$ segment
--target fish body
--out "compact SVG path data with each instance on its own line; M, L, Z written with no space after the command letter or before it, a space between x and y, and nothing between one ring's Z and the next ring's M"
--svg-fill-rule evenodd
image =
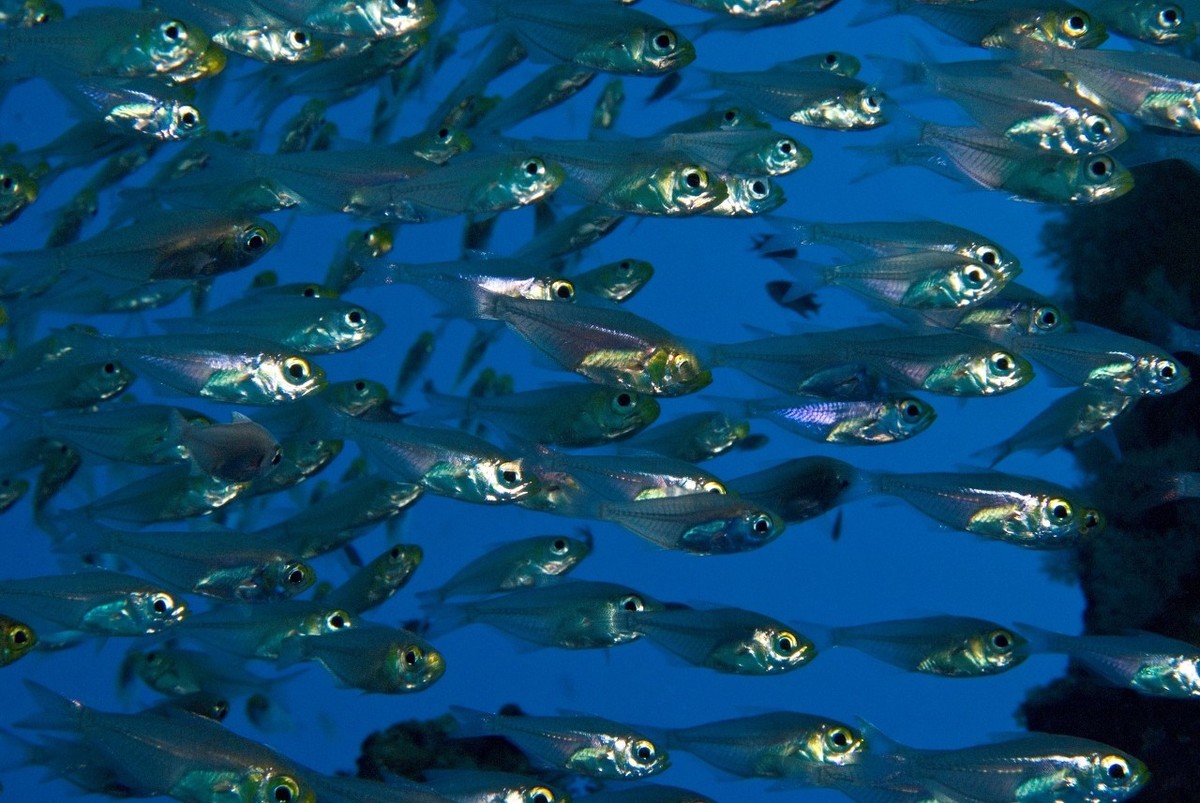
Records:
M631 613L630 617L649 641L681 657L691 664L730 674L755 675L778 674L794 670L808 663L817 654L815 645L792 628L770 617L738 608L695 609L686 607L669 607L664 609Z
M877 399L865 401L793 397L748 400L738 403L741 413L747 416L765 418L792 432L818 442L864 445L891 443L908 439L922 432L932 424L936 417L934 409L925 402L914 397L893 394Z
M423 558L423 550L417 545L395 545L356 572L351 578L322 597L322 602L347 611L355 616L383 604L407 584Z
M669 756L647 737L622 724L594 716L578 715L559 717L497 716L452 705L451 711L460 724L473 732L502 736L508 739L541 764L598 778L638 779L662 772L669 766Z
M668 422L661 423L648 431L637 434L629 445L634 448L653 452L672 459L695 463L723 454L746 439L751 432L748 423L719 412L686 414Z
M604 501L596 505L594 515L598 518L615 522L661 547L702 555L725 554L747 551L760 548L783 534L785 523L776 513L760 504L728 494L701 493L623 501Z
M1015 451L1029 450L1044 454L1071 443L1078 439L1105 429L1124 412L1132 407L1136 398L1117 392L1085 386L1077 389L1057 399L1014 434L993 447L979 451L975 456L986 457L992 467Z
M266 428L240 413L234 412L231 424L208 423L196 424L188 422L176 411L168 438L170 443L178 443L196 466L206 474L216 479L231 482L247 482L265 476L281 463L283 455L280 444Z
M1029 655L1028 643L1022 635L993 622L969 617L947 615L829 628L828 637L832 645L855 649L911 672L918 672L946 677L981 677L1006 671L1022 663Z
M317 635L289 638L282 642L280 660L285 664L298 660L315 660L346 686L373 693L391 694L415 692L425 689L441 677L445 670L445 663L440 653L421 637L402 629L371 625L343 628Z
M774 511L787 523L801 522L822 514L861 493L864 482L859 470L840 460L824 457L804 457L793 459L760 471L731 480L729 486L745 499L757 502Z
M552 584L568 573L591 552L590 541L559 535L529 537L501 545L467 564L436 590L420 595L437 600L443 600L452 596L481 595Z
M6 611L53 623L66 631L75 631L110 636L136 636L159 632L175 626L188 615L188 607L183 600L144 580L115 572L94 571L72 574L0 581L0 602Z
M610 647L636 640L643 634L626 615L631 612L663 607L660 603L628 587L606 582L570 580L543 586L524 588L484 600L453 605L446 603L429 606L437 630L475 623L486 624L528 642L567 649L589 649Z
M75 510L68 511L66 515L86 514L98 518L142 524L179 520L185 518L210 515L233 500L248 487L249 483L223 481L193 471L191 465L175 465L116 489Z
M887 98L880 90L857 79L826 71L794 70L785 69L744 72L707 72L709 84L714 88L730 94L739 100L776 117L805 125L836 130L864 130L877 127L887 122L886 106Z
M1076 330L1071 317L1058 303L1018 283L1009 282L994 296L966 309L950 310L924 310L900 317L909 318L925 326L950 329L1011 347L1014 338L1021 336L1041 336Z
M287 639L314 637L354 626L354 622L348 612L309 600L279 600L270 605L225 607L204 612L191 618L185 633L230 653L249 659L279 660Z
M1081 9L1064 2L1044 2L1031 4L1026 0L999 0L980 6L970 3L946 3L935 0L900 0L897 10L917 16L942 31L970 45L992 48L1016 48L1031 41L1063 49L1096 48L1108 38L1103 24Z
M922 474L876 474L873 486L876 491L900 498L947 526L1002 541L1032 548L1059 548L1077 543L1080 538L1103 530L1106 520L1100 512L1082 502L1076 493L1055 483L996 472L976 474L931 472Z
M1058 334L1048 338L1026 336L1013 338L1013 346L1073 384L1135 397L1164 395L1182 390L1190 381L1190 373L1185 365L1151 343L1096 327Z

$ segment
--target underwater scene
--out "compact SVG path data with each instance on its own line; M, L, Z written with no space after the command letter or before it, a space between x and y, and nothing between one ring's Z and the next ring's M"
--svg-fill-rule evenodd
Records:
M1200 568L1196 353L1200 348L1193 221L1200 215L1200 65L1194 59L1200 7L1166 0L531 0L151 0L108 3L0 0L0 509L7 548L0 569L0 801L92 797L232 801L860 801L864 803L1091 803L1200 799Z

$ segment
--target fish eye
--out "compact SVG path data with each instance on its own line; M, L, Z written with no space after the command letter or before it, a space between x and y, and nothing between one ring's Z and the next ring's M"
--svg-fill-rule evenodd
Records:
M969 267L964 271L964 275L970 283L977 286L983 284L986 278L986 274L980 268L972 266L974 267Z
M654 758L655 754L654 745L647 741L640 741L635 743L634 748L634 754L641 763L650 763Z
M9 175L3 175L0 179L0 188L6 191L12 191L17 185L16 181Z
M1054 498L1049 501L1049 508L1051 516L1058 521L1065 521L1073 515L1073 509L1069 502L1061 499Z
M362 310L357 308L354 308L347 312L345 316L346 321L352 328L359 328L365 324L365 317Z
M306 31L298 29L292 29L287 32L287 38L294 48L306 48L309 44L309 38Z
M164 594L155 594L152 599L152 608L155 613L160 614L166 614L174 605L173 599L169 596Z
M102 369L105 374L114 374L117 370L115 363L109 362L103 365Z
M911 421L915 421L920 419L922 412L922 406L920 402L914 399L908 399L901 402L901 408L903 417L907 420Z
M769 516L760 514L751 519L751 529L756 535L763 536L770 535L774 529L774 525Z
M539 175L544 173L546 169L543 161L535 158L527 160L523 165L522 168L528 175L533 176Z
M1087 16L1081 12L1070 16L1063 20L1062 31L1073 39L1082 36L1088 32L1089 26L1089 21Z
M759 199L766 198L769 194L769 188L766 181L762 179L755 179L749 186L751 194L754 198Z
M837 728L829 732L827 739L830 744L838 748L846 748L852 741L848 732L841 728Z
M688 382L695 378L697 374L692 362L686 357L676 357L674 368L676 374L681 381Z
M277 465L281 462L282 458L281 450L277 448L274 452L270 461L272 465Z
M181 106L179 113L179 122L186 128L190 128L198 124L200 118L198 110L190 106Z
M308 380L311 375L310 365L306 361L300 358L289 358L284 361L284 367L287 375L298 382L302 382Z
M628 260L623 260L618 264L617 269L622 272L629 272L632 268L632 263Z
M440 128L436 134L437 138L444 141L449 139L450 135L450 132L448 128Z
M1104 527L1104 520L1101 514L1097 511L1093 509L1087 509L1083 512L1082 519L1082 523L1080 529L1081 534L1086 534L1092 531Z
M553 803L554 799L553 793L549 790L543 787L535 787L529 790L529 803Z
M170 41L182 40L186 41L187 37L187 31L186 27L183 23L176 21L171 21L160 27L164 38Z
M838 62L838 54L833 52L825 54L824 61L825 64L831 67L835 66Z
M151 664L158 663L161 657L158 653L153 651L145 654L144 656L146 663Z
M775 643L776 650L783 655L790 655L795 649L797 644L797 640L791 633L780 633L777 637Z
M797 143L791 139L783 139L778 142L777 145L778 150L785 155L791 155L797 148Z
M1128 763L1120 757L1116 756L1106 756L1101 762L1105 772L1110 779L1117 780L1122 780L1128 777L1130 774Z
M421 660L423 656L423 651L418 647L412 646L403 652L402 658L406 666L413 667L417 665Z
M1057 326L1059 320L1057 311L1051 307L1043 307L1036 310L1034 319L1037 327L1043 330L1049 330Z
M694 169L689 169L684 174L684 181L687 186L694 189L704 189L707 185L707 175L702 171Z
M1157 372L1159 379L1165 382L1171 382L1177 377L1177 371L1175 365L1169 361L1163 361L1159 364Z
M556 538L551 545L551 551L556 555L564 555L568 550L568 544L566 540L562 538Z
M326 621L327 626L334 630L342 629L350 624L348 615L341 611L335 611L327 616Z
M655 49L662 53L668 53L674 50L677 43L677 39L675 33L669 30L662 30L655 35L652 40Z
M30 631L23 627L18 627L13 629L10 633L12 643L16 645L22 645L28 643L31 639L31 635Z
M304 584L308 578L308 573L305 567L296 564L287 575L287 580L291 585L298 586Z
M1161 27L1170 28L1178 26L1182 21L1182 10L1175 6L1169 6L1159 11L1157 17L1158 23Z
M499 465L499 478L504 485L509 488L514 488L519 486L523 481L523 475L519 463L515 462L510 462Z
M627 392L623 392L616 395L613 399L613 408L619 411L629 408L633 405L633 396Z
M570 300L574 298L575 292L575 288L571 282L564 280L556 280L551 285L551 291L556 298L563 300Z
M255 227L250 229L243 243L245 250L253 252L259 250L267 244L267 232L260 227Z
M996 249L989 246L982 246L977 249L975 253L978 260L985 265L994 266L998 264L1000 260L1000 254Z
M1011 648L1013 640L1010 633L1000 630L992 633L989 638L989 643L996 649L1006 651Z
M879 98L873 95L865 95L860 101L860 106L863 111L870 115L878 114L881 110L881 104Z
M1093 116L1089 118L1088 127L1093 133L1099 136L1107 136L1111 133L1108 122L1103 117L1097 116Z
M717 481L709 480L702 483L702 489L704 493L722 494L726 494L727 490L723 484Z
M724 112L723 117L724 121L731 124L735 122L739 115L739 111L736 109L729 109Z
M293 780L289 778L285 778L279 780L272 790L272 799L277 803L291 803L300 796L300 790L298 784Z
M1099 180L1105 180L1113 173L1114 165L1111 159L1105 156L1094 158L1088 165L1088 169L1091 175Z
M1002 352L997 352L991 356L989 363L992 369L1001 374L1007 374L1012 372L1015 368L1015 362L1009 354Z
M313 298L317 296L317 289L315 285L308 285L303 288L302 295L307 298Z
M645 608L644 604L640 597L634 595L630 595L623 598L619 601L619 607L625 611L636 612L642 612Z

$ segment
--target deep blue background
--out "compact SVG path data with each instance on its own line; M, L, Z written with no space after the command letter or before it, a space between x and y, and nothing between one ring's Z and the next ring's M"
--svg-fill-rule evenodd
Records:
M731 677L683 665L646 642L607 651L535 650L480 625L436 639L449 664L445 677L423 693L399 697L368 696L341 688L318 666L279 686L274 696L290 711L291 726L263 735L235 712L228 725L324 772L351 769L363 736L401 719L437 716L454 704L489 710L511 701L538 715L576 709L623 721L674 727L780 708L822 714L848 721L861 715L902 742L931 747L965 746L1017 728L1012 714L1029 689L1062 672L1064 659L1039 655L1005 676L965 681L910 675L855 652L835 651L788 675L768 679ZM844 535L833 543L830 516L793 528L761 552L709 559L661 551L612 524L593 524L597 547L575 576L623 582L661 600L739 605L778 617L840 625L935 613L972 615L1078 633L1082 602L1077 587L1050 579L1045 566L1067 560L942 529L904 505L869 499L846 508ZM868 309L841 292L825 292L820 315L808 324L768 300L762 283L786 273L749 252L752 235L771 230L761 220L631 220L585 255L584 267L631 256L653 261L657 276L629 308L680 334L718 341L750 338L748 325L783 332L871 321ZM1056 277L1040 256L1037 235L1046 211L909 167L871 173L864 157L845 146L885 143L913 126L903 121L869 133L834 133L775 123L813 149L812 165L781 180L789 199L779 214L820 221L935 219L977 229L1015 251L1026 270L1020 281L1053 297ZM906 443L875 448L824 448L758 421L753 428L770 436L768 448L724 456L704 467L731 478L798 455L829 454L864 467L903 471L950 470L970 463L969 454L1014 432L1063 390L1038 379L1012 396L966 401L929 396L939 415L931 430ZM707 35L697 40L698 61L684 72L691 87L700 68L755 69L820 50L840 49L865 58L864 80L883 78L867 53L906 56L906 38L915 36L941 60L983 57L912 18L893 17L852 28L864 4L846 0L818 17L776 29ZM579 523L512 508L472 506L428 495L408 514L399 535L425 549L425 561L408 588L368 618L394 624L421 614L413 594L436 586L492 544L535 533L572 532ZM132 710L115 695L116 669L129 643L113 639L104 645L32 655L0 673L6 725L33 711L20 679L29 676L98 708ZM334 380L368 376L391 386L402 357L419 330L439 326L436 305L412 288L382 288L348 294L387 319L387 330L366 348L317 360ZM238 296L258 270L277 270L282 281L320 281L345 234L370 224L345 217L276 215L284 240L254 268L217 280L213 304ZM69 122L64 104L36 81L16 89L0 109L0 140L37 146L58 135ZM60 571L24 502L4 516L4 578ZM480 50L478 33L465 36L448 67L406 101L397 135L414 134ZM643 102L656 80L625 76L626 101L617 129L643 135L703 108L673 98L651 107ZM0 229L0 251L38 247L54 212L87 177L73 172L55 185L14 225ZM687 754L675 753L662 782L695 788L722 800L748 799L770 787L765 781L731 781ZM427 262L457 257L462 220L400 228L392 258ZM584 137L604 75L579 97L509 132L514 136ZM258 107L239 101L250 64L232 57L218 105L204 108L214 129L256 127ZM506 334L484 363L514 373L518 390L563 377L541 367L523 341ZM73 791L34 768L3 774L4 792L13 800L67 798ZM441 388L449 387L472 329L452 320L438 341L431 376ZM138 475L133 470L85 469L58 502L71 507ZM1002 464L1005 470L1072 483L1070 458L1058 452L1042 459L1021 453ZM231 519L254 528L286 517L311 490L311 483ZM113 335L154 332L153 319L188 315L185 302L138 318L111 316L92 322ZM493 250L509 254L531 236L532 209L504 214ZM365 139L373 94L330 111L345 138ZM719 369L710 392L722 396L774 394L737 373ZM675 24L703 21L705 14L664 0L646 0L637 7ZM274 150L280 126L302 103L295 98L272 114L259 148ZM663 401L663 419L708 407L701 395ZM385 548L386 535L378 529L357 542L360 553L371 558ZM339 581L348 567L332 555L317 561L320 577ZM962 120L950 106L918 105L913 111L948 122ZM318 480L335 481L358 450L351 445ZM525 64L492 89L508 90L539 69ZM794 793L810 801L842 799L832 791ZM139 380L138 399L151 400L156 391ZM274 669L261 663L252 670L270 676ZM137 702L154 700L140 687Z

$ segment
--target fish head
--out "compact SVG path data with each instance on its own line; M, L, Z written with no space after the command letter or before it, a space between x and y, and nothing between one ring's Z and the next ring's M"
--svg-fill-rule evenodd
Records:
M1132 173L1122 165L1111 157L1106 155L1096 155L1079 161L1075 164L1075 174L1070 181L1075 193L1067 200L1076 203L1085 204L1109 201L1121 196L1132 189L1134 181Z
M1107 40L1108 34L1103 23L1080 8L1065 8L1057 11L1048 11L1043 14L1041 29L1047 42L1063 48L1074 49L1096 48Z
M987 354L972 355L962 366L963 370L957 374L948 391L955 394L996 395L1012 391L1026 384L1033 376L1033 366L1025 359L1011 352L1003 350L997 350Z
M888 442L906 439L922 432L930 426L936 418L936 412L932 406L920 399L910 396L905 396L892 399L885 403L885 409L874 430L887 438Z
M709 516L694 524L685 531L676 547L680 550L697 554L728 554L760 548L782 534L785 526L784 521L772 511L732 499L728 505L716 506Z
M463 500L486 503L504 503L516 501L537 492L541 485L539 477L529 469L521 458L488 458L475 461L466 471L466 475L450 494Z
M708 659L706 664L718 670L737 674L760 675L786 672L806 664L816 655L816 647L812 642L792 630L771 626L756 627L748 639L741 639L721 644Z
M1161 45L1189 42L1196 38L1198 31L1196 22L1187 18L1187 14L1183 8L1172 2L1162 2L1158 0L1150 0L1146 2L1134 2L1125 7L1126 24L1139 39Z
M338 305L320 316L317 326L308 333L312 336L311 345L316 346L319 342L321 349L330 349L336 352L347 351L360 346L377 336L384 329L384 320L379 315L359 306L348 306Z
M1111 752L1099 752L1080 757L1083 767L1077 769L1080 775L1078 782L1081 789L1091 791L1093 795L1092 800L1119 801L1133 796L1150 779L1150 772L1147 766L1137 758L1116 751Z
M697 391L709 385L712 380L712 371L702 364L697 354L682 346L674 347L656 348L646 362L644 376L639 382L639 390L657 395L676 396Z
M622 302L632 297L652 278L654 272L653 265L648 261L637 259L625 259L618 262L608 264L597 269L598 279L602 294L614 301Z
M1028 323L1024 328L1023 334L1037 335L1046 334L1062 331L1070 331L1074 328L1069 316L1057 305L1049 302L1026 307Z
M273 401L284 401L296 399L324 388L327 384L323 369L298 354L276 357L272 356L263 360L253 380L265 397Z
M540 556L536 560L536 567L540 575L549 576L558 576L567 573L590 553L591 547L589 541L563 536L550 536L543 540Z
M391 689L401 692L409 692L422 690L438 680L445 673L445 662L443 656L430 645L414 638L411 642L399 642L392 645L388 650L385 662L385 670Z
M727 188L727 196L724 201L707 210L708 214L741 217L763 214L772 211L782 205L786 200L781 186L766 177L727 176L723 179Z
M1164 395L1178 391L1190 383L1190 373L1185 365L1166 355L1148 355L1137 357L1134 368L1134 374L1137 378L1134 383L1134 393L1141 395Z
M123 60L121 74L130 76L143 74L147 71L160 74L173 72L206 50L210 43L208 36L199 28L193 29L181 20L170 18L160 19L156 23L144 26L136 33L132 50Z
M601 734L593 737L591 744L581 748L571 755L567 762L569 767L593 776L632 779L645 777L663 772L670 764L667 752L660 749L650 740L637 734L623 734L613 735Z
M8 223L15 219L25 207L34 202L39 194L39 184L24 166L14 162L0 161L0 225Z
M608 438L615 438L633 433L646 427L658 418L661 408L655 398L629 390L618 390L600 389L595 398L593 414L601 432Z
M354 30L344 31L350 35L364 36L375 39L391 39L428 28L438 16L432 0L366 0L353 5L357 18L351 24ZM345 6L337 5L337 15L330 15L330 24L337 24L345 19L340 10Z
M266 63L282 62L287 63L315 62L323 58L326 51L325 43L305 27L284 28L268 25L225 28L213 34L211 40L226 50Z
M231 267L245 267L256 261L278 243L281 235L277 227L265 220L253 219L234 224L223 249L230 255L229 263Z
M3 628L0 632L0 667L15 661L31 650L37 643L37 637L35 631L29 626L21 622L4 617L0 617Z
M371 410L384 406L388 400L388 390L382 383L367 379L359 379L349 381L333 383L320 397L334 412L353 417L359 417Z
M792 172L807 166L812 160L812 150L791 137L783 136L772 143L760 156L764 167L770 175L780 175Z
M1159 654L1143 657L1128 685L1132 688L1145 694L1178 698L1193 698L1200 697L1200 658L1194 655L1164 655Z
M660 75L680 69L695 60L696 55L694 46L689 39L670 27L644 27L639 25L629 29L613 40L590 49L579 58L591 62L591 66L611 72L645 75Z
M791 121L806 125L837 130L865 130L875 128L888 122L887 108L890 103L885 93L873 86L865 86L861 89L851 90L794 110L790 116Z
M843 766L856 763L867 750L867 744L862 733L851 727L835 721L820 721L800 738L797 751L806 761L821 764Z
M306 615L297 623L295 631L288 637L320 636L354 626L353 621L349 613L342 609L332 609L314 611Z
M652 214L673 215L695 214L715 206L725 200L729 191L726 184L697 165L672 164L662 166L652 172L643 188L647 197L637 204Z
M497 186L505 197L504 205L526 205L550 195L561 186L566 176L564 169L556 163L549 162L537 156L526 156L517 160L510 166L505 169Z
M271 580L270 586L267 590L270 597L292 597L310 588L316 582L316 573L310 565L302 561L278 561L270 566L270 570L263 573Z
M414 155L436 164L444 164L454 156L467 151L474 147L470 137L462 130L448 126L444 126L425 136L425 140L416 146L413 151Z
M256 783L250 784L253 791L252 803L316 803L316 797L315 792L293 774L273 770L269 770L255 779Z
M184 84L193 82L203 78L219 74L226 67L228 59L224 51L216 43L210 42L205 48L163 76L175 84Z
M183 620L189 614L186 602L164 591L136 591L129 594L125 606L126 620L131 632L138 634L148 634L157 632L170 627Z
M97 401L110 399L120 394L136 379L136 375L121 363L114 360L85 366L80 373L80 381L70 397L73 406L89 406Z
M1005 628L996 628L983 632L971 634L957 651L965 670L962 674L971 676L995 674L1017 666L1029 656L1028 642L1025 638ZM952 658L952 663L957 664L961 663Z

